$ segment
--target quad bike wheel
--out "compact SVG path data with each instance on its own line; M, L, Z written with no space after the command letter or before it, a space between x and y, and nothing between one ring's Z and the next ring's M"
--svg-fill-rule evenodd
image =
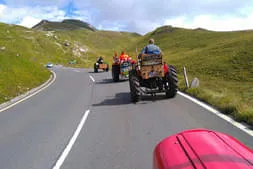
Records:
M118 65L112 65L112 77L114 82L118 82L119 80L120 70L120 66Z
M169 87L166 92L166 97L169 98L173 98L175 97L178 90L178 84L177 84L178 82L177 75L176 71L174 67L170 65L169 67L169 71L165 76L166 80L169 84Z
M107 64L107 68L105 70L107 73L109 70L109 64Z
M94 72L97 73L98 71L98 69L96 63L94 63Z

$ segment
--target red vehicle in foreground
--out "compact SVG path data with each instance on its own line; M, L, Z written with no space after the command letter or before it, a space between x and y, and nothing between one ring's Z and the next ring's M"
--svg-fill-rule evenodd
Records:
M253 150L247 147L234 138L226 134L214 131L203 129L195 129L193 130L187 130L177 134L171 136L165 139L158 144L154 150L153 169L253 169Z

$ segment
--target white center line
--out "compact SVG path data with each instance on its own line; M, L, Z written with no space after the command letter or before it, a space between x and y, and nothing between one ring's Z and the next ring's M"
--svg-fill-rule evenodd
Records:
M90 110L87 110L84 114L81 121L80 122L75 132L70 141L64 150L60 157L57 161L54 167L52 168L55 169L60 169L60 168L68 155L78 136L79 135L82 128L90 112Z
M95 82L95 80L91 75L89 76L92 81Z

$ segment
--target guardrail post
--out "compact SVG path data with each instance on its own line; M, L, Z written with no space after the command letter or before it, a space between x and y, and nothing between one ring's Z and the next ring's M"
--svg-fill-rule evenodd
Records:
M184 76L187 89L188 87L189 89L189 84L187 75L185 66L183 72L184 72Z

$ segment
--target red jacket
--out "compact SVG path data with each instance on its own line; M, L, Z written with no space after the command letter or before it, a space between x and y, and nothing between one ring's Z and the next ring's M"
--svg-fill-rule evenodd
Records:
M164 71L164 73L168 73L168 68L167 64L165 64L163 65Z
M121 54L120 56L120 60L128 60L129 56L126 54Z

